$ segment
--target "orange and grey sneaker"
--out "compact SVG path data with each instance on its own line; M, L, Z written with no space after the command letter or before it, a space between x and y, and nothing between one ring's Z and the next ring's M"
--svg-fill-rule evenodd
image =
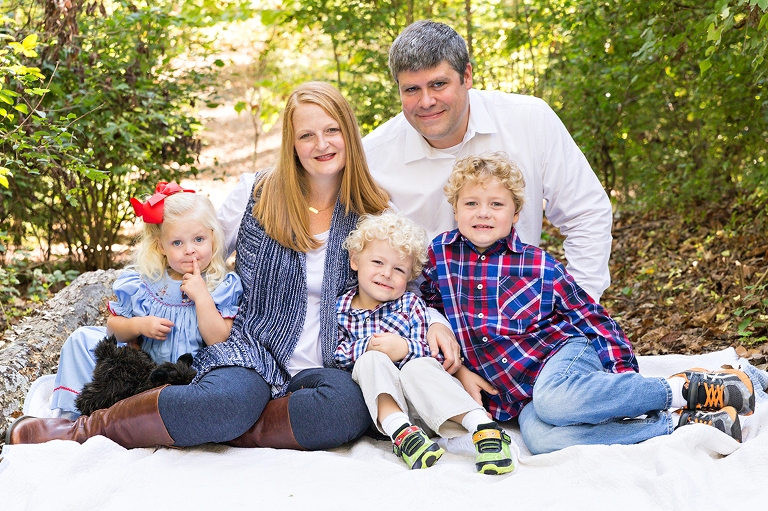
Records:
M395 433L393 441L394 444L393 449L395 454L403 459L410 469L424 469L430 467L435 464L445 451L436 443L431 440L418 426L408 425L404 425Z
M699 423L710 425L727 434L739 442L743 441L739 417L735 408L729 406L717 411L706 412L699 410L683 410L680 415L680 419L678 423L678 427L690 424Z
M671 377L682 377L686 380L683 386L683 396L687 403L685 408L689 410L696 410L715 411L728 407L732 407L741 415L751 415L755 408L755 397L752 383L746 373L732 369L717 371L708 371L697 367L674 375Z
M479 425L473 436L473 442L477 451L476 464L476 468L479 473L494 475L507 473L513 471L515 467L512 460L510 448L511 440L507 433L495 422Z

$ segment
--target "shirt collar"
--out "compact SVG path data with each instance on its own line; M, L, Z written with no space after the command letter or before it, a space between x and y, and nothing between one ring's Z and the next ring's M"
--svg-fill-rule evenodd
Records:
M506 248L515 253L522 253L524 250L524 246L513 225L512 230L508 236L497 241L482 254L485 255L491 254ZM473 250L479 253L472 243L461 234L457 228L445 235L443 243L447 245L458 243L464 243Z
M478 93L475 89L469 89L469 93L470 111L467 132L462 143L472 138L477 134L492 134L496 133L496 124L491 117L488 112ZM449 155L433 149L426 140L405 118L403 114L406 125L405 158L406 164L429 157L444 157L448 159Z
M356 287L347 292L340 297L337 302L337 312L343 313L347 313L351 315L363 315L372 314L386 307L390 310L401 310L403 307L403 299L404 295L397 299L390 302L385 302L379 305L375 308L371 310L367 309L357 309L352 306L352 301L358 290L358 285Z

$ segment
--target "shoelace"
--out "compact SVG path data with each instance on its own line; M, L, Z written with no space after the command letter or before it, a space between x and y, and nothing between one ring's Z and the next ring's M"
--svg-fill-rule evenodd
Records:
M692 419L689 418L689 422L696 423L704 424L708 425L712 425L713 422L711 418L707 419L703 419L698 417L695 417Z
M711 408L720 408L724 406L724 385L719 385L702 382L706 393L706 399L703 406Z

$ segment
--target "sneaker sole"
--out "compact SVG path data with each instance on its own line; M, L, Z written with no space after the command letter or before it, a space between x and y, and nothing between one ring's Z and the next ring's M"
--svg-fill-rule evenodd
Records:
M515 469L511 459L509 460L501 460L497 462L484 462L476 463L477 472L480 473L490 475L498 475L511 472Z
M424 469L428 468L432 466L438 461L445 451L441 448L435 451L428 451L424 453L421 457L410 469Z

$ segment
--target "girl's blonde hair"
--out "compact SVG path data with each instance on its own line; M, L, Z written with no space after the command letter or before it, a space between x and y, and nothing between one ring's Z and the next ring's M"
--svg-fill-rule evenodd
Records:
M338 90L326 82L309 82L298 86L289 97L283 114L282 129L282 140L279 159L276 167L262 175L253 190L257 200L252 213L270 237L285 247L303 252L319 247L320 243L309 233L308 202L309 185L306 171L302 167L295 149L293 114L299 105L312 104L320 107L339 124L345 145L347 158L340 191L340 203L345 206L347 215L351 211L359 215L380 212L387 208L389 195L376 184L369 172L356 119L351 107Z
M224 237L222 229L216 217L216 211L210 199L205 194L197 193L180 192L164 198L163 215L163 223L157 224L145 223L139 238L139 243L132 267L142 275L153 281L161 279L168 264L167 258L160 250L160 238L164 224L181 224L190 220L199 222L213 233L212 246L212 259L207 268L201 268L201 272L204 276L209 291L215 289L224 279L227 273L227 268L224 256Z
M472 156L464 158L456 163L446 185L443 190L450 204L456 209L459 193L467 181L484 185L492 178L498 178L502 185L511 192L516 212L520 211L525 201L524 191L525 187L525 181L522 173L517 165L509 159L505 153L500 152L484 153L479 156Z
M407 217L389 210L375 215L365 215L360 218L356 227L348 236L345 241L343 247L349 251L351 258L363 251L366 245L373 240L386 240L403 258L413 256L413 264L409 280L418 276L427 261L427 234L425 230Z

